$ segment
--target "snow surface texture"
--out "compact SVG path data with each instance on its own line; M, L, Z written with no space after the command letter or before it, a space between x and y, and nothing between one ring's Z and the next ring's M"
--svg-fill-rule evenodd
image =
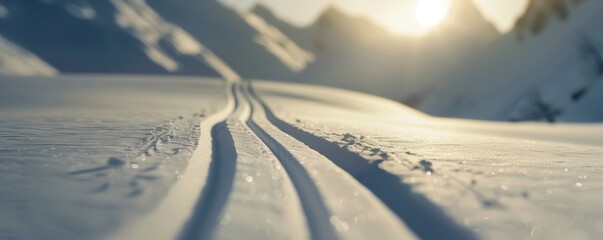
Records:
M359 93L314 86L255 81L182 78L65 76L53 78L5 78L1 80L0 179L0 237L10 239L71 239L76 238L145 239L351 239L375 237L381 239L522 239L596 239L603 234L600 198L603 168L597 163L603 153L602 127L597 125L515 125L432 118L391 101ZM567 137L567 131L585 134Z
M81 239L102 236L116 229L123 222L149 211L165 194L173 183L182 176L190 158L199 141L199 122L222 107L226 101L221 80L187 79L170 79L122 77L112 79L99 77L15 78L2 77L0 81L0 150L0 239Z
M222 13L243 17L248 25L239 25L243 19L220 22L251 36L282 63L282 68L253 68L267 58L254 48L243 47L254 59L223 51L230 45L203 40L217 55L198 40L204 36L198 25L185 24L202 6L209 6L201 16L216 20L215 2L190 1L190 10L160 1L112 0L78 5L29 2L20 7L59 9L55 19L67 18L62 11L83 21L76 24L115 24L100 16L111 12L95 11L92 5L114 8L118 26L128 31L130 39L144 45L143 52L164 71L179 71L182 56L191 58L200 71L209 71L223 79L171 78L140 76L123 77L65 76L50 78L2 77L0 84L0 238L13 239L327 239L478 239L596 239L603 234L602 208L597 201L601 196L602 166L597 162L603 155L602 127L598 125L575 125L501 124L428 117L397 103L368 95L330 88L246 80L240 77L253 73L300 71L316 57L299 48L257 16L227 11ZM546 119L558 119L559 113L543 101L539 91L537 97L526 104L512 104L516 110L536 106ZM590 89L572 94L572 98L590 97ZM591 53L594 45L585 43L581 47ZM217 31L228 39L239 40L226 32ZM12 38L18 38L22 32L13 29ZM491 117L496 119L506 115L495 112ZM597 56L590 54L590 61L598 62ZM145 66L145 61L133 61Z
M395 212L420 238L437 239L444 234L449 238L466 238L458 228L464 228L479 238L490 239L598 239L603 234L602 207L598 200L603 192L600 186L603 169L599 160L603 154L603 139L599 134L603 129L600 125L519 125L458 120L443 120L418 114L411 116L394 112L368 111L364 106L371 106L366 97L360 94L331 92L328 96L317 90L308 91L310 87L268 83L255 83L255 88L275 114L274 120L281 129L335 162L369 189ZM580 136L568 137L568 131Z

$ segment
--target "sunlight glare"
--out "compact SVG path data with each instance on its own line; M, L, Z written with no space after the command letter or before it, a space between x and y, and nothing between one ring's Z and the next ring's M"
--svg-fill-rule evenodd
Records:
M450 5L450 0L421 0L416 9L415 14L416 19L421 28L425 30L429 29L437 25L444 20L447 15Z

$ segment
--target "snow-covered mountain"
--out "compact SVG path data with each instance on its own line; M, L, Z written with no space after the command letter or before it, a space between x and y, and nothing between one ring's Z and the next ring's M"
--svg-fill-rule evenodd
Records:
M603 111L600 107L603 86L599 83L603 72L603 63L601 49L603 42L603 32L599 23L602 19L600 13L603 9L603 4L598 1L532 1L526 13L518 22L516 28L494 43L488 52L476 59L458 74L450 76L450 81L434 92L420 108L428 113L442 116L497 120L525 121L523 120L598 122L603 120Z
M133 36L122 31L113 19L117 9L109 1L93 1L89 3L81 1L58 1L20 1L2 0L0 2L7 10L7 15L0 20L0 34L11 41L32 52L62 72L113 72L117 73L130 72L142 72L156 74L164 74L169 72L150 59L145 50L141 41Z
M493 27L485 21L470 1L454 1L450 15L450 25L443 25L421 40L394 35L369 20L348 15L335 8L328 8L312 25L305 27L294 26L280 20L267 9L260 6L248 12L242 12L225 7L213 0L149 0L145 1L127 0L98 1L80 0L43 0L21 1L1 0L1 4L8 14L0 19L0 35L28 50L62 72L172 74L218 76L204 56L204 49L219 57L243 77L322 84L358 90L412 103L435 83L469 56L482 50L497 34ZM461 31L457 29L459 25L471 26Z
M316 55L316 63L311 65L296 77L296 81L309 83L341 87L370 93L401 101L411 105L419 102L422 95L451 72L463 64L465 60L484 51L488 44L499 36L492 24L486 21L474 4L469 0L458 0L453 2L446 22L421 38L394 35L375 23L365 18L352 16L333 7L327 8L312 25L304 27L297 27L280 20L265 7L258 5L252 11L280 29L301 46Z
M375 94L416 106L428 113L442 116L500 120L603 121L603 112L596 108L599 75L603 72L603 61L599 50L602 38L597 25L600 4L592 1L560 0L551 1L535 0L530 2L524 15L519 18L514 30L501 37L470 0L454 0L446 21L421 38L413 38L393 35L368 19L352 16L332 7L325 10L312 25L301 27L295 26L281 20L260 4L248 12L230 9L213 0L120 0L102 1L80 0L38 0L26 1L0 0L0 34L11 49L21 49L3 55L4 66L21 66L16 70L2 69L3 74L15 74L26 68L41 68L46 75L49 69L67 73L119 73L218 76L233 75L216 69L216 63L224 62L243 78L269 79L334 86ZM26 53L38 62L23 68L29 62L10 60L15 52Z
M306 53L285 37L251 16L228 8L212 0L194 1L174 1L152 0L147 1L127 0L98 1L78 0L41 0L23 1L1 0L0 4L7 14L0 18L0 35L30 51L63 73L132 73L155 74L176 74L210 76L218 75L203 55L208 51L224 59L240 74L249 78L259 78L288 80L297 71L304 68L312 59L311 55Z
M363 18L350 16L334 8L328 8L315 22L305 30L311 37L298 40L302 46L310 46L309 50L316 54L316 63L310 66L296 78L300 82L333 86L362 91L392 98L403 96L407 88L401 88L407 75L408 63L412 61L412 39L395 36L374 23ZM407 86L411 88L415 86Z
M176 1L164 0L147 0L150 6L167 21L180 27L191 35L197 40L205 45L226 62L243 77L252 78L290 80L293 74L302 69L312 61L312 57L302 49L298 47L277 29L269 25L264 21L251 13L241 12L228 8L213 0L180 0Z

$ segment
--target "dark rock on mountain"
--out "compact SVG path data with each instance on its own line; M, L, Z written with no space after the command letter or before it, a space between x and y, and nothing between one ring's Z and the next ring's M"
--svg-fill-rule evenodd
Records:
M514 30L516 31L518 39L522 39L526 33L537 34L541 32L548 24L551 19L556 18L562 20L564 20L569 17L570 7L573 5L577 5L583 2L585 0L530 0L530 1L526 10L523 14L516 22Z

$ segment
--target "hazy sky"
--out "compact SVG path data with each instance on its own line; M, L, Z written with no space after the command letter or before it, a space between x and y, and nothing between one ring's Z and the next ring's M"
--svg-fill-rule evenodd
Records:
M426 31L417 22L415 13L419 2L428 0L219 0L228 4L243 8L248 8L252 6L256 3L262 3L273 9L278 16L299 25L310 24L322 10L330 4L334 4L347 12L359 15L367 16L389 28L390 30L404 34L418 35ZM507 31L512 27L515 20L524 10L528 0L472 0L488 20L495 24L499 31L503 32Z

